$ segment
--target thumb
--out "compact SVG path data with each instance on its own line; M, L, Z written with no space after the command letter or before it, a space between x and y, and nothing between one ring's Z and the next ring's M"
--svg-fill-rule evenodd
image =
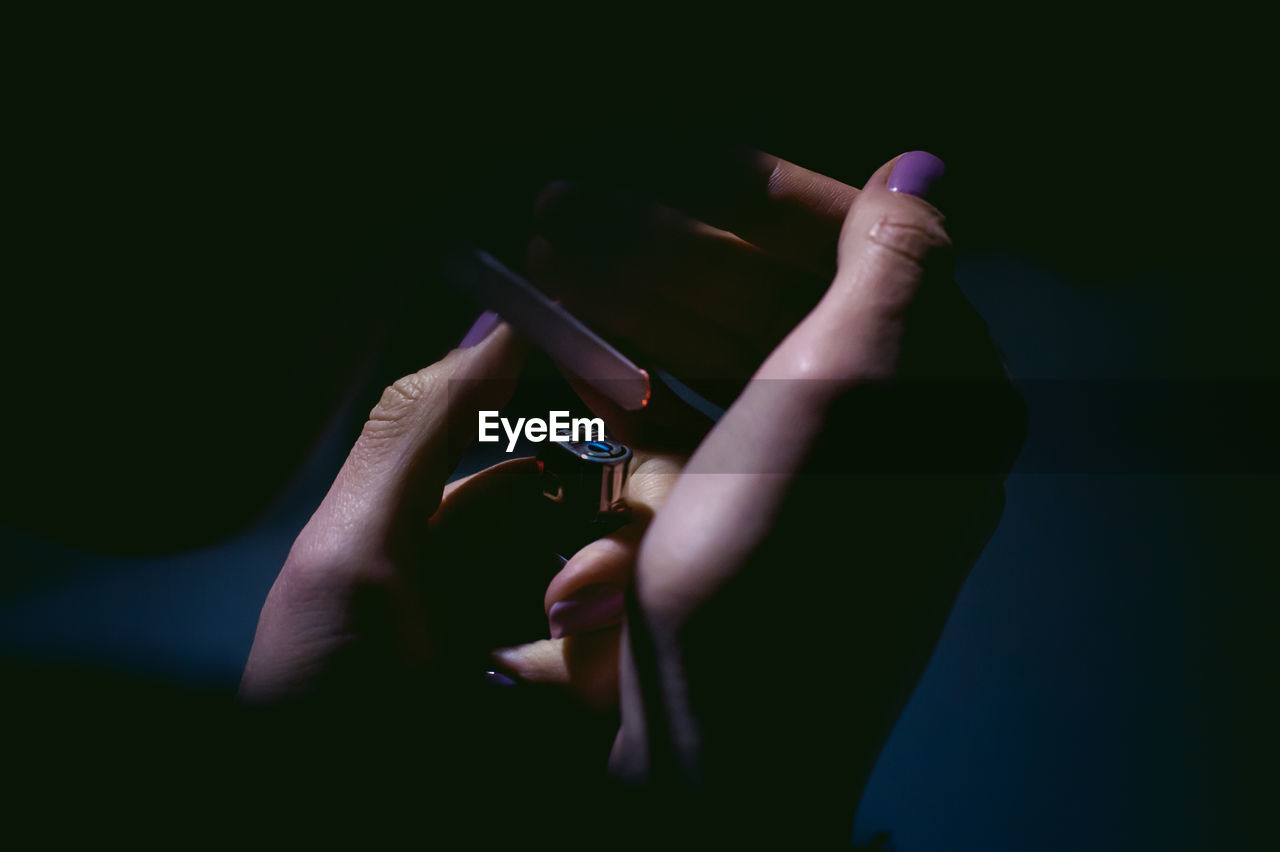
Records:
M849 423L832 424L833 407L860 387L885 384L898 376L909 315L924 289L950 262L951 248L942 213L922 197L943 173L941 161L926 152L912 152L893 159L875 172L850 207L840 235L837 273L820 302L770 355L732 406L700 445L643 544L638 587L648 612L663 610L677 621L721 587L772 528L789 492L787 483L800 474L825 436ZM699 474L750 474L728 477Z
M392 548L412 547L440 503L444 485L476 431L477 411L500 409L511 396L522 362L523 348L510 328L489 311L484 314L462 344L440 361L387 386L322 503L295 544L291 558L317 553L366 554Z
M837 273L823 299L763 366L756 378L797 378L835 380L840 385L890 379L899 367L905 322L926 281L948 271L953 250L943 214L925 199L934 195L946 170L940 159L926 152L915 150L893 159L876 171L849 209L839 240Z
M949 273L952 249L943 214L922 197L938 184L945 168L939 159L925 152L909 152L891 160L875 172L850 207L840 234L837 273L821 301L768 357L738 399L699 448L690 465L690 472L745 471L795 473L826 425L831 404L858 386L885 383L899 375L908 321L928 282L949 284L940 273Z

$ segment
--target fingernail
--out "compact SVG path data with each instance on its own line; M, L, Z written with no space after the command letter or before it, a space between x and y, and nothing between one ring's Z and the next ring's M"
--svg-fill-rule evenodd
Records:
M503 687L510 687L518 685L515 680L505 675L495 671L484 671L485 682L492 686Z
M887 187L890 191L905 193L927 200L931 192L935 192L946 173L946 166L939 158L925 151L913 151L902 155L896 162L888 180Z
M617 586L595 585L582 589L570 599L552 604L548 616L552 638L561 638L565 636L601 629L621 622L624 612L624 599L623 590Z
M459 349L466 349L476 345L483 341L502 321L496 313L490 310L486 310L478 318L459 344Z

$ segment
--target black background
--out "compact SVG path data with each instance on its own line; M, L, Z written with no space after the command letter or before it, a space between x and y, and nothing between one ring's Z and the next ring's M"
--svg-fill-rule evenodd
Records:
M488 16L368 24L301 17L92 17L70 11L51 20L16 19L9 31L4 303L4 519L8 526L95 553L134 555L173 551L216 541L251 522L297 467L363 364L386 376L427 363L457 342L473 312L450 295L423 291L400 254L416 235L460 226L515 263L535 192L547 179L601 169L635 177L672 162L691 164L710 139L750 144L856 185L895 153L924 148L952 165L948 210L958 242L968 252L1012 251L1065 275L1080 292L1134 291L1171 320L1159 339L1129 337L1121 325L1101 344L1121 360L1141 351L1138 370L1188 396L1180 417L1158 417L1162 435L1136 431L1127 447L1234 446L1232 475L1275 474L1268 403L1277 377L1274 203L1273 75L1240 19L1221 30L1152 22L1005 20L924 35L920 12L894 11L888 21L811 17L785 9L751 20L658 15L568 20L538 10L517 21L495 10ZM1258 795L1273 661L1273 478L1258 478L1240 506L1203 498L1205 524L1228 512L1241 530L1204 561L1202 580L1230 602L1214 621L1228 666L1209 723L1232 726L1222 809ZM0 582L18 589L29 579L15 563ZM21 665L14 683L45 683ZM1108 429L1101 417L1083 419L1083 428Z
M904 24L798 24L770 33L766 23L646 20L622 27L550 20L513 32L460 16L380 31L291 19L158 21L142 15L128 20L77 18L31 26L15 58L9 116L6 365L13 390L6 437L16 451L6 510L47 534L127 551L180 546L219 535L249 517L304 449L328 400L329 375L344 369L421 283L388 272L396 251L415 235L460 226L515 263L535 192L548 179L604 169L627 176L670 165L692 169L706 140L751 144L856 185L896 152L924 147L952 163L951 225L968 251L1013 247L1067 272L1081 288L1135 287L1147 270L1152 301L1179 307L1179 345L1193 352L1198 377L1275 377L1275 350L1268 344L1277 291L1265 281L1274 157L1264 135L1263 63L1245 47L1146 28L1048 36L1047 24L992 39L926 41ZM465 321L449 295L420 309L422 357L433 356ZM1169 269L1182 273L1173 288L1157 279ZM1186 352L1166 356L1183 371Z

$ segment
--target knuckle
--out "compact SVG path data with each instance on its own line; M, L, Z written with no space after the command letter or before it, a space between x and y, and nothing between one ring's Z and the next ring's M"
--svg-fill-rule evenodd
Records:
M366 434L383 434L399 432L412 419L413 415L437 397L443 384L443 378L434 365L398 379L384 390L378 402L370 412L365 428Z
M938 216L905 216L894 213L887 213L878 217L867 233L870 243L904 260L922 267L929 265L952 250L952 243Z

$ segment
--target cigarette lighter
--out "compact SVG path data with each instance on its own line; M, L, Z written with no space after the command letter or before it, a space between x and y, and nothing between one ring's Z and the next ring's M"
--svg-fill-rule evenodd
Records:
M623 496L632 458L632 450L617 441L605 439L596 441L561 441L548 443L538 455L541 472L541 487L553 542L558 554L566 559L587 543L610 533L627 522L630 515Z

